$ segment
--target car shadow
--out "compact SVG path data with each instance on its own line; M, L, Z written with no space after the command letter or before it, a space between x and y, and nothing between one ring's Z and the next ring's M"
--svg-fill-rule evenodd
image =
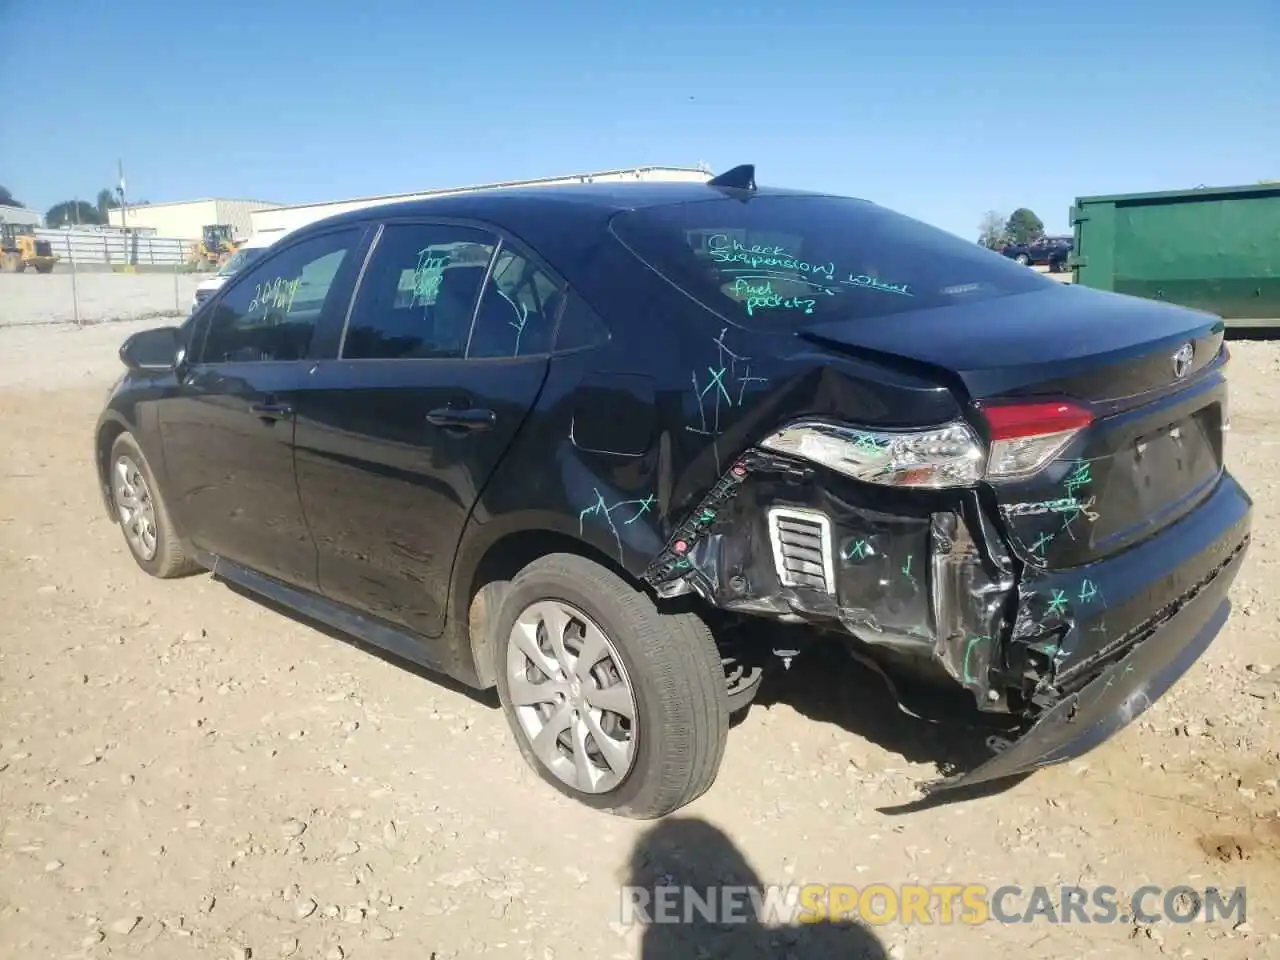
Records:
M776 667L767 672L752 706L736 718L739 724L751 710L785 704L813 721L832 724L903 758L906 762L932 764L938 772L931 780L954 776L974 769L993 756L985 741L998 727L983 723L967 693L909 684L895 677L894 683L911 704L929 703L928 719L904 712L882 674L850 655L843 645L835 641L814 643L793 660L789 670ZM907 813L1004 792L1027 776L1022 775L964 788L956 788L929 794L905 804L881 809L886 813Z
M478 691L442 673L435 672L421 665L378 647L282 604L230 581L220 579L216 582L242 597L293 621L311 628L330 638L344 643L445 689L465 696L474 702L490 708L501 708L496 689Z
M778 925L780 917L761 916L758 905L764 896L761 880L743 854L723 831L700 818L673 816L659 821L642 835L633 847L621 909L621 921L642 923L641 960L708 957L759 958L785 957L800 960L887 960L887 952L873 932L858 922L847 920Z

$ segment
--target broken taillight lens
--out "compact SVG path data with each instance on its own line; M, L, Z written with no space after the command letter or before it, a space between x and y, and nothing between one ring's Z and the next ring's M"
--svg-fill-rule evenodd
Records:
M958 421L916 430L878 430L815 422L801 422L784 427L761 442L765 449L802 458L862 481L884 485L935 489L971 486L983 480L995 482L1025 478L1046 467L1092 419L1090 411L1070 402L999 403L978 404L991 440L986 446L967 423Z
M967 424L958 421L935 427L906 431L873 430L814 422L803 422L790 425L767 437L761 445L766 449L803 458L864 482L903 487L940 488L970 486L982 479L985 454L981 441Z
M1070 401L1032 402L981 402L975 405L988 426L990 439L985 479L995 482L1025 478L1038 472L1059 455L1081 430L1092 422L1092 412Z

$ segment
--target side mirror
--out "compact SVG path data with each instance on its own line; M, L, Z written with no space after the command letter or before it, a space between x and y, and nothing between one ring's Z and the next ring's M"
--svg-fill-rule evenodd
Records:
M163 327L139 332L129 337L121 346L119 352L120 359L130 370L159 373L174 370L180 361L178 355L180 346L178 329L174 327Z

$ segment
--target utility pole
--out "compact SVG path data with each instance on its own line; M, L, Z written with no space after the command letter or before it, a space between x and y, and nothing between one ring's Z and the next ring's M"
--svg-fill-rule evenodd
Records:
M120 199L121 219L121 224L122 230L126 230L127 226L126 182L123 168L122 159L118 159L118 190Z

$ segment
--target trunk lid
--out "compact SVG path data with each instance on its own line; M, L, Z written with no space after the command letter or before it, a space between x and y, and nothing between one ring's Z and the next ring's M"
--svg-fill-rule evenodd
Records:
M1177 306L1064 284L1052 289L893 315L878 322L855 320L815 324L800 331L799 336L838 351L892 355L949 373L973 399L1061 392L1083 400L1115 399L1147 391L1171 381L1170 355L1187 340L1196 342L1192 373L1210 362L1222 338L1223 324L1219 317Z
M868 354L928 369L968 400L1071 399L1087 408L1094 417L1046 467L1027 479L986 485L1019 557L1034 568L1058 569L1091 563L1149 537L1186 514L1212 489L1223 464L1223 431L1227 413L1222 321L1214 316L1166 304L1065 286L1056 289L898 315L889 322L841 321L814 325L799 336L840 353Z

